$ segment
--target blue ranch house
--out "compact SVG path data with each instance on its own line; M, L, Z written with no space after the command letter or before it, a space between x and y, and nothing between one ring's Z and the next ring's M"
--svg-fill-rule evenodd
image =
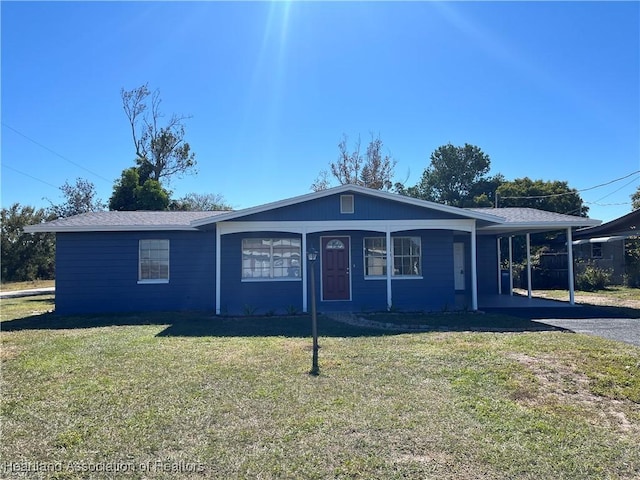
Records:
M310 298L306 252L313 249L318 252L315 275L319 311L371 311L392 309L422 311L437 311L459 307L479 309L479 298L504 293L501 268L500 238L546 231L565 230L570 261L572 228L598 225L600 221L525 208L462 209L353 185L343 186L241 210L214 212L94 212L27 227L26 232L56 232L56 312L60 314L163 310L208 310L220 315L241 314L249 310L259 313L307 312ZM569 278L570 301L573 301L572 274Z

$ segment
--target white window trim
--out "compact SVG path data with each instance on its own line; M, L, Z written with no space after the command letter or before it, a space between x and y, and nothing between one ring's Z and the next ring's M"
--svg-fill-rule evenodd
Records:
M298 268L300 269L300 277L243 277L244 268L242 263L244 259L242 257L244 249L244 241L250 239L271 240L271 259L270 270L273 275L273 266L272 262L273 258L273 240L299 240L295 237L246 237L241 240L241 282L253 283L258 282L297 282L302 281L302 264L304 260L302 249L302 245L300 245L300 260L301 264Z
M139 239L138 244L138 277L137 284L165 284L169 283L170 279L170 239L162 239L154 238L152 239ZM140 254L140 247L143 241L167 241L167 278L158 278L142 279L142 264Z
M422 270L422 238L419 236L391 236L391 249L390 254L392 259L391 263L393 264L393 260L395 256L394 251L394 244L393 240L399 238L418 238L420 241L420 254L421 272ZM424 279L424 275L395 275L392 270L391 275L391 280L419 280ZM363 271L366 272L366 262L367 258L366 253L366 240L368 239L381 238L386 240L385 237L363 237ZM379 275L367 275L365 272L364 277L364 281L373 280L387 280L387 274Z
M169 283L169 279L146 279L144 280L139 280L138 279L137 284L167 284Z

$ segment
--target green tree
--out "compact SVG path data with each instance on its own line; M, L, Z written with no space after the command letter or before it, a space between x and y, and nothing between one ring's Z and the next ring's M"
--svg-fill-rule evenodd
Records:
M625 244L625 282L626 286L636 288L640 287L640 236L634 236L624 240ZM640 185L634 194L631 195L632 205L632 210L634 211L640 209Z
M532 180L527 177L504 182L497 189L499 207L529 207L564 214L579 216L587 216L589 208L585 206L577 190L570 188L566 181L554 181Z
M139 186L140 178L137 167L132 167L127 169L123 170L120 179L115 182L112 195L109 201L109 210L131 211L137 209L136 191Z
M358 185L381 190L390 190L394 187L393 183L394 171L397 162L390 155L382 153L384 145L379 136L371 135L371 139L364 154L361 150L360 137L354 145L353 150L349 152L348 139L346 133L338 144L339 154L337 161L329 163L331 175L342 185L349 184ZM327 171L321 171L311 187L315 192L329 188L331 181Z
M114 184L113 193L109 201L109 209L121 211L150 210L167 210L170 203L170 192L163 188L161 184L157 180L141 177L139 169L134 166L123 171L120 179Z
M137 210L168 210L170 202L170 193L161 186L160 182L152 179L148 179L135 190L137 205Z
M190 145L185 140L185 132L184 121L191 117L183 115L172 114L163 126L160 121L164 116L160 110L161 100L159 90L151 91L146 84L131 90L121 89L121 96L124 110L129 122L136 155L136 163L140 169L140 174L143 178L147 178L160 182L164 179L168 180L175 175L181 175L194 172L196 164L195 155L191 150Z
M55 267L55 236L51 233L41 233L31 234L23 232L25 226L50 221L54 218L43 209L36 209L31 206L23 206L18 203L15 203L8 208L1 208L1 229L0 250L1 278L2 282L11 281L27 281L39 279L49 279L54 278Z
M639 185L635 193L631 195L632 205L632 210L635 210L640 209L640 187Z
M468 207L491 206L496 187L504 180L500 174L493 177L488 176L490 168L490 157L478 147L473 145L455 146L450 143L439 147L431 154L429 167L425 169L419 182L413 187L399 189L399 193L422 199L457 207Z
M77 178L74 186L67 181L60 189L64 197L65 201L60 204L53 204L51 201L50 213L56 218L64 218L84 213L104 210L106 206L97 196L94 184L86 179Z
M171 201L169 208L171 210L196 211L223 211L232 210L232 208L226 201L222 195L210 193L206 194L195 193L191 192L179 199Z

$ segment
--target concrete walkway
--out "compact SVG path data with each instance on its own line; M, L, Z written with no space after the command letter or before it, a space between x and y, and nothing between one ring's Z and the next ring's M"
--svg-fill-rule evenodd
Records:
M51 294L55 293L55 287L46 287L40 288L21 290L9 291L0 291L0 299L13 298Z

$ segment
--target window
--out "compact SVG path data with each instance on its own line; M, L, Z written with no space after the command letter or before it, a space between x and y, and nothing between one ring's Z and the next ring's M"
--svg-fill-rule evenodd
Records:
M421 276L421 241L420 237L394 237L392 240L393 276L402 277L417 277ZM365 275L366 277L386 276L386 240L384 237L364 238Z
M151 240L139 240L139 283L164 283L169 281L169 240L149 239Z
M592 254L592 258L602 258L602 243L593 243L591 244Z
M340 212L343 214L354 214L354 195L340 195Z
M344 250L345 246L343 242L337 239L333 239L329 241L328 241L325 248L328 250Z
M393 246L394 270L393 274L403 276L413 275L417 276L421 275L421 266L420 237L405 237L403 238L393 238Z
M247 238L242 241L242 280L301 280L301 252L300 239L292 238L273 239L255 238Z
M386 276L386 238L365 238L364 243L365 241L365 276Z

